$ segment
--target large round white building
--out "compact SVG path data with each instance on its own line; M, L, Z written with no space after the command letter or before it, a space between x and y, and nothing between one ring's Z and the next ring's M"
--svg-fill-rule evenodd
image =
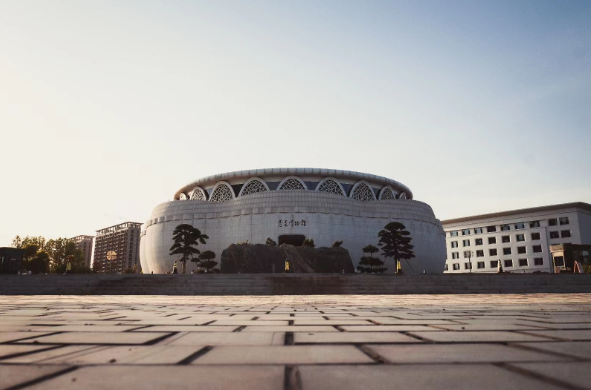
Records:
M231 172L205 177L184 186L175 193L173 200L156 206L147 222L143 225L140 249L140 261L144 273L166 273L178 257L169 255L173 230L181 223L191 224L209 236L207 243L199 248L215 251L219 263L222 251L235 242L264 243L269 237L279 244L286 243L300 245L307 237L313 239L317 247L330 246L336 241L343 241L342 246L348 250L355 266L363 255L362 248L369 244L378 245L378 232L390 221L402 222L411 234L416 258L409 261L412 269L403 261L403 271L410 273L443 273L446 253L444 230L428 204L414 200L411 189L392 179L359 172L311 168L273 168ZM395 270L391 259L386 265L389 273ZM188 272L196 266L190 263L186 265Z

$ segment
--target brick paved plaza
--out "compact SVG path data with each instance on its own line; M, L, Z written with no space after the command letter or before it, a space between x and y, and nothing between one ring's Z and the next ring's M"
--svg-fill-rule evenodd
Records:
M3 296L0 305L0 389L257 389L345 390L350 389L574 389L591 389L591 294L535 294L531 295L311 296L194 296Z

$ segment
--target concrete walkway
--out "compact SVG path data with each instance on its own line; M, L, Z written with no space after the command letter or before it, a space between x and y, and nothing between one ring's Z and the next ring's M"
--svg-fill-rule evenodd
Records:
M295 390L420 389L591 389L591 294L481 295L422 295L386 296L380 295L232 296L3 296L0 300L0 389L209 389Z

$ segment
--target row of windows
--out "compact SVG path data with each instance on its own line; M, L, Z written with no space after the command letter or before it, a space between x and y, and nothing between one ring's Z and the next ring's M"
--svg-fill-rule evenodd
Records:
M518 259L518 267L526 267L530 266L528 259ZM505 268L509 268L514 267L513 260L504 260L503 264ZM534 266L543 266L543 258L534 258ZM498 269L498 260L494 260L489 263L491 269ZM485 261L480 261L476 263L477 269L485 269ZM464 265L464 269L468 270L472 269L472 263L467 261ZM460 270L460 263L452 263L452 270ZM445 271L448 271L448 266L446 263L445 267Z
M550 239L567 238L571 237L571 230L563 230L561 231L553 231L549 232ZM525 234L516 234L515 236L516 242L523 242L527 240ZM530 234L531 241L535 241L540 240L540 232L535 232ZM505 236L501 236L501 243L511 243L511 236L507 235ZM471 239L463 239L462 242L462 246L465 247L471 246ZM488 237L488 244L492 245L497 243L497 237ZM483 245L483 238L478 238L474 240L475 246L479 246ZM453 241L449 243L451 248L458 248L458 241Z
M343 185L334 178L325 178L316 185L315 191L326 192L362 201L369 201L395 199L408 199L405 192L398 194L391 186L386 186L380 190L375 192L368 183L362 180L358 182L352 187L347 195ZM236 197L233 187L228 183L223 181L217 183L213 189L210 195L200 187L195 187L189 194L181 193L178 200L198 200L216 202L222 202L234 199ZM259 178L254 177L247 180L240 189L238 197L260 192L270 191L269 187L266 182ZM308 190L306 183L299 178L294 176L289 176L279 183L277 190Z
M542 245L535 245L531 247L533 253L542 253ZM526 246L517 247L517 254L523 254L528 253ZM512 255L512 247L507 247L502 249L503 255ZM463 257L466 258L474 257L474 254L472 251L463 251ZM497 248L489 249L489 256L497 256L498 252ZM475 257L484 257L484 250L476 250ZM459 259L459 252L451 252L452 259Z
M485 232L490 233L497 231L497 225L492 225L484 228L483 227L462 229L461 232L463 236L472 234L472 232L475 234L481 234ZM562 217L556 218L548 219L548 226L554 226L561 225L561 226L570 224L569 217ZM514 224L513 223L515 231L516 230L526 229L526 222L519 222ZM531 221L527 223L530 228L540 228L540 221ZM500 231L511 231L511 224L504 224L499 226ZM460 231L456 230L457 231L450 231L450 237L457 237Z

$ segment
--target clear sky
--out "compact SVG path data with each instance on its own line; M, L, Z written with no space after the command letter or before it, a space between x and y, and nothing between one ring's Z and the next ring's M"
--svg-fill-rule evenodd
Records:
M5 0L0 3L0 246L8 245L15 234L72 237L125 221L145 222L156 204L169 200L179 187L199 177L227 171L269 167L323 167L360 171L389 177L410 186L416 199L430 203L439 219L573 201L591 201L591 1L472 1L317 1L179 1Z

